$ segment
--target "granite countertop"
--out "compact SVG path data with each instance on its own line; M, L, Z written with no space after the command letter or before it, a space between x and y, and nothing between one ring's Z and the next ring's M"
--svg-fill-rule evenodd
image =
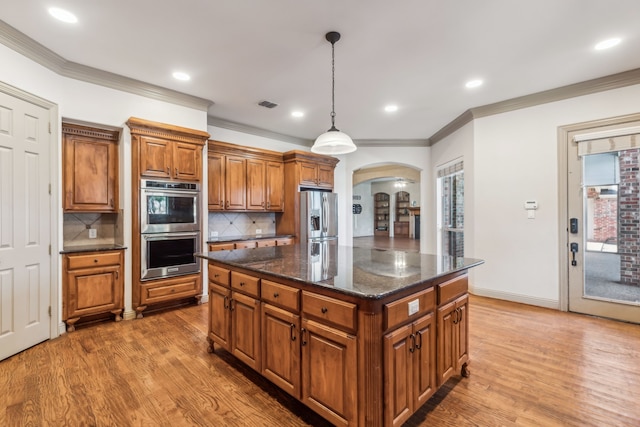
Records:
M268 233L266 234L260 234L244 235L232 236L210 237L207 241L208 244L223 243L227 243L239 241L256 240L273 239L280 238L284 238L295 237L290 234L282 234Z
M239 267L252 271L269 274L273 276L327 288L361 298L378 299L451 273L465 270L483 264L483 260L477 259L430 255L410 252L341 246L329 243L319 243L226 251L221 251L196 254L201 258L218 261L231 267Z
M62 251L60 251L61 254L74 253L88 252L105 251L116 250L127 249L127 247L122 245L114 244L99 244L93 245L87 244L89 245L64 246Z

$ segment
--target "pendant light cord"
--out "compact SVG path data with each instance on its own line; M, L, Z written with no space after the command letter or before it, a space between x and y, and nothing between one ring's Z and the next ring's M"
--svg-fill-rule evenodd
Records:
M335 115L336 117L335 108L335 42L331 42L332 48L332 101L331 122L332 126L330 131L339 131L335 127Z

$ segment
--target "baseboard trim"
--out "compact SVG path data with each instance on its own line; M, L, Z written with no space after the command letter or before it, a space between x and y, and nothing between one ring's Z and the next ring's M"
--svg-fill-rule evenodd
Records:
M136 314L137 315L135 310L129 310L123 312L123 320L132 320L136 318Z
M58 335L61 335L67 333L66 326L67 325L63 322L60 322L58 326Z
M209 300L209 295L207 294L203 294L200 300L201 305L202 304L207 303Z
M557 300L553 300L535 297L488 289L473 287L475 286L470 286L470 293L474 295L504 300L552 309L560 310L560 302Z

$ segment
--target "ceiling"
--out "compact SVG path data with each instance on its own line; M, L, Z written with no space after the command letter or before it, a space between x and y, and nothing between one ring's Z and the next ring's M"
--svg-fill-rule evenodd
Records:
M335 44L336 126L356 140L425 141L468 109L639 68L640 68L640 1L634 0L405 0L401 1L361 0L181 0L114 0L104 1L68 0L2 0L0 20L69 61L212 101L207 111L213 123L231 123L249 129L262 130L302 140L312 140L330 127L331 95L331 47L324 34L335 29L343 38ZM72 11L80 21L72 25L53 20L46 10L53 5ZM611 50L595 51L593 47L598 41L617 36L623 41ZM185 83L172 78L172 73L179 70L192 75ZM465 89L465 81L482 78L484 85L474 89ZM279 104L273 110L257 106L263 99ZM396 113L386 113L383 107L392 103L398 106ZM305 112L301 119L290 116L293 110Z

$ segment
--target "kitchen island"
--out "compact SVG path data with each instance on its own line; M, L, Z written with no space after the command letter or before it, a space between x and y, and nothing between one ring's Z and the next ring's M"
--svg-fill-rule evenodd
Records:
M214 344L220 346L335 425L384 426L402 425L441 386L454 374L468 375L468 269L483 264L482 260L342 246L326 243L213 252L197 255L208 260L209 290L209 351L214 352Z

